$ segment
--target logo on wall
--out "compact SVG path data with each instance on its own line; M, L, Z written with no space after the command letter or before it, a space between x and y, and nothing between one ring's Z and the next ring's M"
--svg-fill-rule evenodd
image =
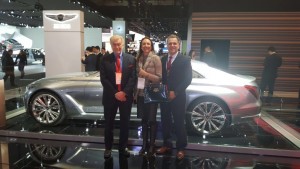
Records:
M45 16L51 20L53 20L57 22L63 22L70 21L77 18L78 16L78 14L45 14Z
M78 16L78 14L49 14L48 15L46 12L45 17L48 19L52 21L56 22L56 25L54 22L53 27L53 29L71 29L71 24L66 24L65 22L71 21L77 18Z

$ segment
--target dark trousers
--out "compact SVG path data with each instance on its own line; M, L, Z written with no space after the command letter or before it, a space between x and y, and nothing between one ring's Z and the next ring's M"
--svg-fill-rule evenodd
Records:
M144 125L144 123L148 124L152 124L156 123L156 118L158 105L157 103L153 103L145 104L144 101L144 97L140 96L139 96L137 100L137 107L139 116L142 118L142 122Z
M15 85L15 80L14 82L15 78L14 71L5 71L5 74L3 78L5 82L8 78L9 76L10 78L10 83L11 85Z
M268 92L269 90L268 94L271 96L273 95L275 82L276 78L274 77L267 77L263 76L261 80L260 87L261 92L263 95L263 93L266 89L267 86L268 88Z
M120 117L120 124L119 145L119 150L124 150L127 146L128 137L129 129L129 123L132 105L132 99L127 99L127 101L123 102L117 101L119 100L114 99L109 103L111 104L104 105L104 109L105 127L105 147L107 150L111 150L113 145L113 139L114 133L113 135L115 117L117 113L118 108L119 109Z
M174 122L174 130L176 137L176 146L177 150L183 150L187 145L187 135L185 125L185 108L186 98L185 93L178 96L172 101L168 103L161 103L161 119L163 134L163 142L164 146L172 148L172 142L171 138L173 120Z
M21 78L23 78L25 74L24 70L25 64L26 63L20 63L19 62L18 69L21 73Z

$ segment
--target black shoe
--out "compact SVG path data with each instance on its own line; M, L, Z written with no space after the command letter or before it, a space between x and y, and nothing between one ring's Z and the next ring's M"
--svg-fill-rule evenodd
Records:
M130 152L126 149L124 150L119 150L119 155L121 155L128 158L129 156L130 158Z
M108 159L111 158L111 150L105 150L104 153L104 159Z
M151 145L149 148L149 149L148 153L147 153L149 157L154 156L155 156L155 145Z
M140 152L139 150L139 155L142 156L144 156L146 152L146 149L145 148L141 148Z

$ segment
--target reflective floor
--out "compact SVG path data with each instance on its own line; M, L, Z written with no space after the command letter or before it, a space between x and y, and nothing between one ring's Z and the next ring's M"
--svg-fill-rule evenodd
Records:
M139 147L129 147L131 154L130 158L126 158L119 155L117 151L112 152L113 157L107 160L104 160L103 155L103 144L98 144L71 142L64 142L40 140L9 138L1 137L1 152L6 151L5 155L2 158L2 168L31 169L36 169L45 168L50 169L61 168L68 169L72 168L89 169L150 169L220 169L281 169L300 169L300 160L296 158L289 158L265 156L249 155L230 153L225 153L201 151L195 151L189 150L185 159L181 161L177 161L175 157L175 152L163 156L147 157L143 157L136 155L138 151Z
M27 67L27 73L24 79L20 79L16 76L16 82L20 85L16 88L11 88L8 82L5 83L6 113L6 125L0 129L1 155L1 162L2 168L24 168L28 169L43 168L116 168L127 168L131 169L140 168L146 169L150 168L165 169L183 168L223 169L227 168L244 169L252 168L259 169L300 169L300 109L297 108L299 101L296 97L282 97L277 93L270 104L264 104L261 117L255 118L243 123L232 126L228 126L223 132L215 136L196 135L188 130L188 139L187 156L184 160L179 162L175 160L175 150L170 154L153 158L144 158L137 155L142 142L140 121L133 120L130 125L130 131L129 148L131 152L131 158L120 157L117 151L113 151L113 158L105 161L103 158L103 152L104 132L102 120L81 120L69 119L62 125L54 127L44 127L38 124L29 116L25 113L22 95L25 89L25 85L44 76L44 67L40 65L32 65ZM162 141L161 127L159 122L156 145L161 147ZM119 132L118 127L118 121L116 121L115 138L115 147L117 150L117 145Z

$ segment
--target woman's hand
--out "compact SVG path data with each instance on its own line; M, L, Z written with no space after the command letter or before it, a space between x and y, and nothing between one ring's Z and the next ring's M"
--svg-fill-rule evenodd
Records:
M144 77L146 77L150 74L145 71L145 69L144 71L141 67L139 71L139 76Z

